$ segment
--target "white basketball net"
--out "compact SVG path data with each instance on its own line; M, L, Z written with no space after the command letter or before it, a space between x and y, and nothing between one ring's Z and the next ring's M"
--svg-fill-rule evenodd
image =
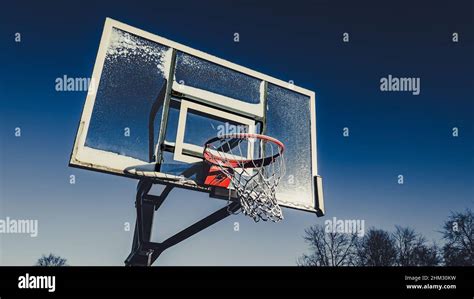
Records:
M257 222L260 220L277 222L283 219L282 211L276 199L276 189L285 170L285 165L283 155L284 147L281 142L273 138L262 135L245 133L243 134L234 134L226 135L212 139L206 143L204 154L205 159L210 163L219 167L220 171L224 174L231 180L231 184L230 188L234 188L241 205L241 211L252 218Z

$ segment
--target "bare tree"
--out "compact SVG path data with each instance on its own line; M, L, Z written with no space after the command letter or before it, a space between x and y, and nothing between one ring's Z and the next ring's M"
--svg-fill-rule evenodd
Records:
M414 229L407 227L395 226L395 231L393 234L397 256L397 260L396 263L401 266L412 266L416 265L416 257L415 252L416 248L425 242L424 237L419 236L415 233Z
M67 260L58 256L55 255L51 253L48 256L44 255L37 261L36 266L67 266Z
M407 227L396 226L393 235L397 256L396 264L400 266L434 266L440 264L439 251L435 243L430 246L426 244L426 239L420 234L416 233L414 229Z
M446 242L442 250L445 264L449 266L474 266L474 214L470 209L466 209L465 212L453 212L444 224L442 232L443 238Z
M305 241L310 244L311 254L307 255L306 254L299 258L298 264L304 266L345 266L350 265L353 258L357 236L354 234L349 234L333 232L326 232L324 226L320 225L315 225L305 230Z
M435 243L428 244L425 238L410 227L397 226L392 234L387 231L371 228L361 240L355 235L333 232L326 232L324 226L316 225L305 230L305 240L310 244L311 253L298 258L298 265L317 266L345 266L349 265L366 266L434 266L440 265L444 259L445 266L474 266L474 214L469 208L463 212L453 212L445 223L441 232L446 242L441 250Z
M441 264L442 259L440 256L440 250L437 245L434 242L432 245L428 245L424 244L415 249L415 254L418 266L437 266Z
M371 228L362 239L358 242L357 247L357 259L356 264L360 266L393 266L396 261L396 252L395 243L390 234L387 231Z

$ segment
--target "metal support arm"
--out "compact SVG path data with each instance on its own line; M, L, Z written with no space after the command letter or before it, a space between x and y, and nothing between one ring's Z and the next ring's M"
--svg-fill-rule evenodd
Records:
M240 204L237 202L232 202L227 206L220 209L190 226L161 242L150 242L154 213L162 204L173 188L173 186L167 185L159 196L151 195L148 194L153 184L150 180L140 180L137 187L136 205L137 217L133 242L132 251L125 261L126 266L151 266L163 251L179 243L225 218L240 209Z

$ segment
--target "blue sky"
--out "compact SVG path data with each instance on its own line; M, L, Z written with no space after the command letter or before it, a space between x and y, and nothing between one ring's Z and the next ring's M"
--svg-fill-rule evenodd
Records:
M65 3L52 1L45 3L18 1L2 4L0 15L0 125L0 218L39 219L39 232L37 239L21 235L0 235L0 265L31 265L43 254L53 252L65 257L73 265L121 265L129 252L133 233L124 231L124 222L135 223L134 200L136 181L67 167L86 92L55 92L55 78L64 76L87 77L91 75L105 18L109 17L283 80L294 80L295 84L316 91L319 173L323 176L327 215L324 219L311 214L285 209L285 221L281 223L255 223L243 216L232 216L164 253L156 265L292 265L307 248L302 237L306 227L334 217L342 219L365 219L365 225L391 230L395 224L411 226L431 240L439 240L438 231L449 213L473 206L474 182L474 106L473 102L474 36L473 2L443 3L399 1L393 3L325 1L259 2L244 1L154 2L145 1L102 3L87 1ZM184 190L175 190L156 217L154 239L158 240L223 206L225 202ZM380 92L379 81L390 74L401 77L420 77L422 94ZM350 44L342 43L342 32L350 32ZM350 138L342 137L342 127L350 127ZM451 43L452 32L459 32L459 43ZM21 32L22 43L14 43L15 32ZM15 127L22 128L22 138L14 137ZM459 138L452 137L452 127L459 127ZM240 43L233 43L234 32L240 33ZM398 174L404 175L405 184L397 184ZM76 185L69 184L70 174L76 175ZM233 231L235 221L240 222L240 232Z

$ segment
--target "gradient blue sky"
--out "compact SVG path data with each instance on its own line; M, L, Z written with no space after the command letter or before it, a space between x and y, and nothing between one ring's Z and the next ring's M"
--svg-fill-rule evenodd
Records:
M36 239L21 235L0 235L0 265L31 265L43 254L53 252L67 258L72 265L121 265L129 252L133 233L123 231L124 222L135 222L134 200L136 181L104 174L69 168L68 162L85 98L85 92L55 92L55 78L64 76L87 77L91 75L105 18L109 17L283 80L294 80L295 84L315 91L317 100L318 152L319 172L323 176L327 216L319 219L312 214L286 209L284 223L256 223L242 216L232 216L164 253L155 265L295 265L296 258L308 249L302 237L306 227L334 217L342 219L365 219L365 225L391 230L397 224L412 226L431 240L438 240L440 236L437 232L450 212L474 206L474 103L474 9L472 1L447 2L413 1L297 1L282 2L224 1L120 1L96 3L92 1L60 2L9 1L0 5L0 125L0 218L38 219L40 232ZM165 237L226 204L204 195L176 189L155 218L154 240ZM379 89L379 79L388 75L421 78L421 95L413 96L409 93L382 93ZM342 43L342 32L351 33L351 43ZM452 31L460 34L460 43L451 43ZM350 127L350 138L342 138L342 127ZM14 137L14 127L22 127L22 138ZM453 138L451 132L453 126L459 127L459 138ZM13 42L16 31L22 34L22 43ZM405 185L396 184L399 173L405 176ZM233 32L240 33L240 43L233 43ZM70 174L76 175L76 185L69 185ZM234 221L240 222L240 232L233 232Z

